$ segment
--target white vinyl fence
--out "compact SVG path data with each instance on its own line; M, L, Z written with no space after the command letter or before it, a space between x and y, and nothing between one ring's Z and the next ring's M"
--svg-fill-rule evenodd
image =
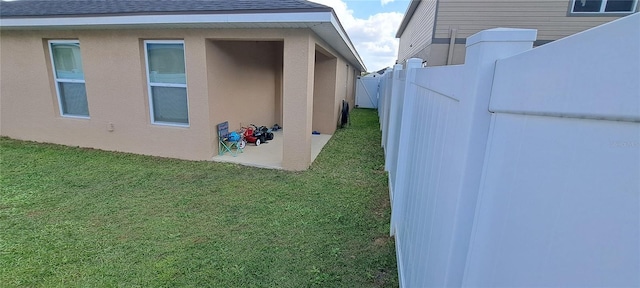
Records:
M381 75L375 73L362 77L358 77L356 81L356 99L355 105L360 108L378 108L378 88L381 77Z
M421 68L422 59L410 59L404 69L399 64L385 74L380 84L379 111L392 205L391 234L395 235L401 287L640 287L640 14L637 13L532 50L536 30L498 28L483 31L468 38L465 65Z

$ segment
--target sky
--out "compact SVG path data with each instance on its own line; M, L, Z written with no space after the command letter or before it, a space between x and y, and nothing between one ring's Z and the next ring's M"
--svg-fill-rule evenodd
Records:
M337 14L338 18L365 64L368 71L373 72L384 68L393 66L397 57L398 52L399 40L394 37L401 22L404 14L411 0L308 0L332 7Z

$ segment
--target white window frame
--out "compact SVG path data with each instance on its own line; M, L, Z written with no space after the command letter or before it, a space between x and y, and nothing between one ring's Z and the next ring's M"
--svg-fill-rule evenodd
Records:
M607 3L610 0L602 0L601 5L599 11L591 12L585 12L577 11L579 12L574 11L574 9L576 1L582 1L580 0L573 0L571 1L570 12L572 14L631 14L635 12L637 8L638 2L638 0L632 0L634 1L632 5L631 11L614 11L606 12L604 11Z
M62 117L74 118L83 119L90 119L90 116L79 115L67 114L64 113L63 108L60 90L59 82L70 83L80 83L85 84L85 92L86 90L86 82L83 75L83 80L73 79L60 79L58 78L55 64L52 44L77 44L80 46L79 40L48 40L48 46L51 63L53 77L54 79L57 96L58 102L59 112ZM84 97L87 97L86 93Z
M165 126L184 127L190 127L191 119L190 121L189 101L188 90L187 86L186 59L186 52L184 40L145 40L143 43L144 47L146 70L146 74L147 82L149 107L150 115L150 119L152 124ZM150 79L149 60L148 49L148 44L183 44L183 49L185 68L185 84L169 83L152 83ZM152 87L162 87L185 88L187 97L187 123L185 124L180 123L170 122L155 121L155 117L153 103Z

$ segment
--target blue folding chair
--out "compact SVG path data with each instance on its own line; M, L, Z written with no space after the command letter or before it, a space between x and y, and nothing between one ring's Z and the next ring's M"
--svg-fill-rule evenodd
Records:
M219 155L223 155L224 153L229 152L232 156L236 157L238 153L242 153L243 151L241 144L241 137L236 133L229 133L229 127L228 120L224 122L217 125L219 144ZM231 136L237 136L235 137L229 137Z

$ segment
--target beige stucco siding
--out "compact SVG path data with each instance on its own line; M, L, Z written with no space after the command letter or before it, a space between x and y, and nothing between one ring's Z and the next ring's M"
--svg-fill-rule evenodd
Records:
M346 99L349 103L349 106L351 110L355 105L355 88L357 76L360 76L361 73L351 65L350 64L348 69L347 86L347 95Z
M345 59L337 56L335 70L335 99L333 103L333 114L331 118L321 117L313 121L317 124L320 120L324 123L333 123L331 124L322 124L329 128L318 132L332 134L336 129L340 119L341 105L342 101L345 100L349 103L350 107L354 107L355 103L355 78L362 72L356 69L355 69L353 65L344 60ZM327 55L338 55L336 51L332 49L327 43L323 41L316 35L314 39L316 42L316 49ZM322 114L328 117L330 114Z
M282 41L229 41L207 40L208 83L213 89L208 90L212 109L212 125L228 121L232 130L251 124L262 125L273 125L282 115L276 115L276 104L279 103L278 85L281 80L282 68L281 57L276 56L282 53Z
M316 46L315 58L313 108L313 119L312 130L325 134L332 134L335 129L335 124L332 120L335 114L334 110L335 96L336 74L337 58L326 55L318 51Z
M284 113L283 117L284 129L283 128L284 143L283 166L285 162L289 169L294 170L302 170L307 169L310 164L311 152L311 140L313 105L314 69L315 53L315 43L310 35L303 33L297 33L288 37L284 44L284 49L283 108ZM293 139L295 136L296 142L286 142L287 137ZM298 115L309 115L312 117L298 117ZM301 63L305 65L298 65Z
M398 59L399 63L404 63L405 60L414 57L426 58L428 52L425 50L431 42L436 9L436 0L424 0L419 3L412 17L403 32L399 40L399 52Z
M571 0L541 0L537 1L523 0L479 0L475 1L463 0L440 0L438 7L435 38L448 38L452 27L458 29L457 38L466 38L482 30L499 27L520 28L531 28L539 30L537 40L556 40L614 20L621 16L608 17L604 16L568 16Z
M336 60L333 70L329 65L320 71L334 71L335 96L325 91L328 97L344 98L353 90L343 89L346 77L339 67L347 62L308 29L105 29L64 31L60 30L21 31L3 30L0 36L0 134L12 138L192 160L208 160L217 153L217 140L216 124L229 120L232 129L238 128L240 123L270 125L277 123L284 126L285 148L283 168L293 170L306 169L310 163L310 141L313 109L315 50L318 45ZM189 127L162 126L151 123L143 40L184 40L189 120ZM79 41L83 64L90 119L77 119L60 116L47 40L72 39ZM335 127L337 111L324 113L315 124Z
M1 39L2 53L0 103L2 121L0 127L2 135L22 139L104 149L187 159L202 159L211 154L209 142L211 141L208 120L208 102L206 98L207 85L205 65L198 60L198 52L204 43L188 33L180 39L185 39L186 66L190 128L152 125L148 110L148 101L145 70L141 39L152 38L161 34L136 31L49 31L45 32L3 31ZM60 116L55 88L53 81L48 48L46 43L47 39L79 39L82 54L90 119L75 119ZM179 39L175 35L166 35L162 38Z

